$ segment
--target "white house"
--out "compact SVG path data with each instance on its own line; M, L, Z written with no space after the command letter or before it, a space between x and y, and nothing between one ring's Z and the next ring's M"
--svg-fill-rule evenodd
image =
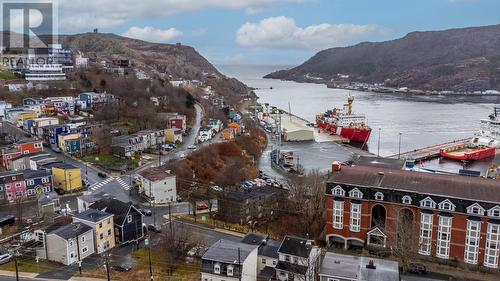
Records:
M315 280L316 272L319 266L320 256L321 253L319 248L314 245L314 241L291 236L286 236L283 240L278 250L279 257L277 266L276 267L276 277L278 281L296 280L311 281Z
M164 204L177 201L176 200L177 195L176 190L176 177L167 170L165 170L159 167L153 167L142 171L138 173L138 178L141 183L139 190L139 192L143 194L152 200L154 204Z
M222 239L220 239L209 248L202 257L201 280L204 281L257 281L257 268L258 246Z

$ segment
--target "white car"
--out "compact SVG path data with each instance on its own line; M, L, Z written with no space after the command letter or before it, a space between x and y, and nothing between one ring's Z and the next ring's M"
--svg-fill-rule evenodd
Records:
M185 159L186 158L186 154L182 153L181 153L179 154L178 155L179 159Z
M211 186L211 189L217 192L221 192L224 190L220 187L218 186Z
M1 255L0 256L0 265L5 264L11 261L12 257L10 254L3 254Z
M198 147L195 145L192 145L188 146L188 149L194 150Z

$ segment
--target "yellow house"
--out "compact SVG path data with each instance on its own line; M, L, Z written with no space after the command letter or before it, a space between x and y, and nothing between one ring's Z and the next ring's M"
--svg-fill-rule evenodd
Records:
M182 130L177 128L171 128L166 130L165 138L167 143L181 143L182 141Z
M55 189L61 189L66 193L82 189L82 185L81 172L80 168L78 168L70 164L62 163L50 163L42 166L45 168L51 168L53 177L53 185Z
M81 133L68 133L64 134L59 134L58 137L58 146L64 154L67 150L66 149L66 145L65 141L67 140L71 140L80 138L81 137Z
M39 115L35 112L24 112L17 115L16 119L16 123L18 127L22 126L25 120L37 118L38 116Z
M93 228L94 232L95 250L96 254L100 254L106 251L115 247L115 240L113 215L102 211L90 208L83 212L73 215L73 222L80 222L89 226Z

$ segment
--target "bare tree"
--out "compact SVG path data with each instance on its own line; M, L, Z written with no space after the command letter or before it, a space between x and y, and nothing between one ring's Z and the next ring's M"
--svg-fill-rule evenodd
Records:
M414 216L411 210L406 208L403 208L399 210L395 232L388 232L388 239L392 246L391 247L392 254L398 259L405 272L408 267L409 263L417 256L419 247L419 238L418 227L414 220Z

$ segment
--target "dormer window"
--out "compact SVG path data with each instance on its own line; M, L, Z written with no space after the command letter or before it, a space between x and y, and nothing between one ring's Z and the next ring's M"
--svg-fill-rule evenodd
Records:
M404 197L403 195L402 202L404 204L408 204L408 205L412 204L412 198L410 196L406 195Z
M488 210L488 216L493 217L500 217L500 208L498 205Z
M220 274L221 270L221 267L219 263L215 263L214 266L214 273L216 274Z
M333 188L332 193L335 196L345 196L345 192L343 188L338 185L337 186Z
M233 266L229 265L228 267L227 265L227 276L233 276L234 272Z
M379 192L376 192L374 196L375 198L375 200L383 201L384 197L383 193Z
M449 200L447 199L438 204L438 208L442 210L454 211L455 209L455 205Z
M467 208L467 213L469 214L482 215L480 216L484 215L485 211L486 210L477 203L474 203L474 204L468 207Z
M426 198L420 201L420 205L421 207L430 208L435 208L436 206L436 202L429 197L426 197Z
M355 188L350 191L349 192L349 197L356 198L357 198L361 199L363 195L359 190L360 189Z

